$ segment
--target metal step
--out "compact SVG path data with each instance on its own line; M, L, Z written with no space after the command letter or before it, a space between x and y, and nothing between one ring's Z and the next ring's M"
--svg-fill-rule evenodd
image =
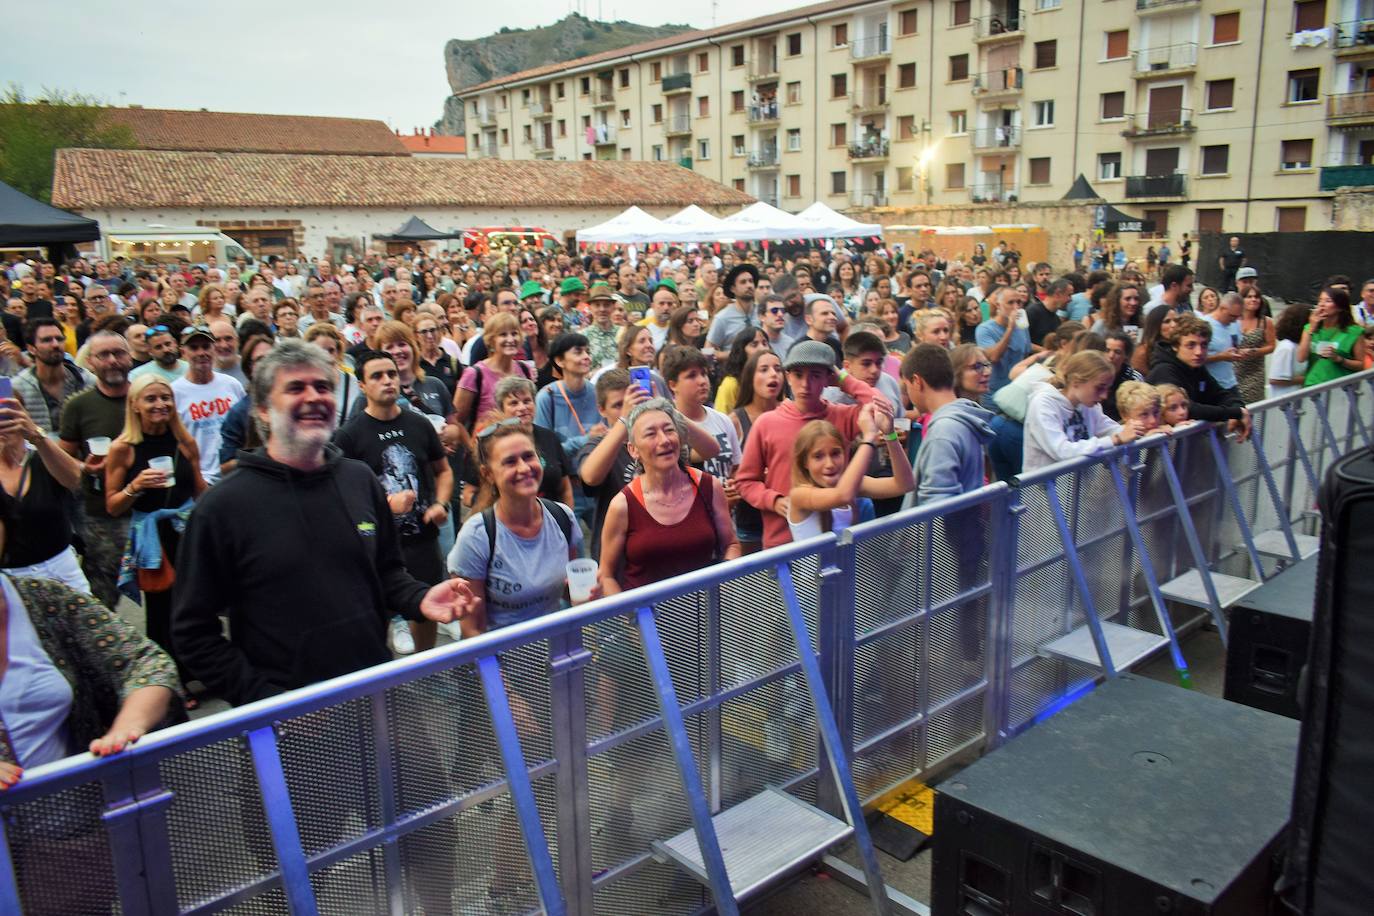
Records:
M1113 667L1118 671L1125 670L1156 650L1168 644L1169 637L1104 621L1101 625ZM1090 628L1085 624L1044 646L1038 651L1043 655L1077 662L1096 667L1103 667L1093 640Z
M1282 529L1272 529L1255 535L1253 541L1256 551L1261 555L1279 559L1292 560L1293 556ZM1320 548L1320 538L1295 532L1293 536L1299 552L1299 559L1306 559L1318 553Z
M1202 608L1209 608L1208 595L1198 571L1193 569L1160 586L1160 592L1167 599ZM1262 582L1211 572L1210 576L1222 609L1228 609L1251 591L1261 586Z
M712 818L733 894L737 900L743 899L793 870L799 862L819 858L827 849L854 833L851 826L777 788L770 787ZM675 863L708 887L709 882L694 830L690 828L669 840L652 842L658 861Z

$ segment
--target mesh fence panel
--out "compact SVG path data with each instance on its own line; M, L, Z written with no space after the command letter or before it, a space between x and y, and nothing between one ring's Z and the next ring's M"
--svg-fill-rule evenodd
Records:
M310 881L320 913L359 914L384 914L388 908L385 871L382 851L376 847L311 873Z
M59 916L76 913L109 913L116 897L109 840L100 817L105 795L99 783L87 783L10 808L5 813L7 837L14 862L15 876L26 915Z
M277 730L279 749L305 856L311 857L381 825L371 700L360 698L286 721Z

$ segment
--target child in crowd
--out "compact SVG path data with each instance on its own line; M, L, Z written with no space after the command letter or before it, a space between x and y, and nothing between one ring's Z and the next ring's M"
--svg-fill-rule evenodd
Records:
M914 468L918 483L913 498L908 497L907 505L922 505L956 496L982 486L985 481L984 447L994 438L991 412L956 395L953 365L949 352L938 345L920 343L907 353L902 362L903 381L909 398L919 414L929 416Z
M1166 383L1154 386L1160 395L1161 405L1160 418L1161 424L1167 426L1172 429L1176 429L1189 422L1189 411L1190 405L1188 395L1184 389L1176 385Z
M1029 402L1026 416L1022 474L1075 457L1095 454L1141 436L1141 425L1137 420L1119 424L1107 417L1101 407L1111 388L1115 373L1104 355L1096 350L1085 350L1059 362L1056 375L1048 382L1038 384Z
M792 487L789 494L788 524L793 541L801 541L830 531L837 532L874 517L871 499L894 499L911 490L913 476L887 413L870 404L861 408L857 416L858 440L852 455L847 455L843 436L833 424L825 420L812 420L802 427L792 448ZM889 454L894 476L879 478L866 476L873 452L884 446Z
M1116 398L1118 411L1124 423L1135 421L1142 435L1158 431L1168 432L1171 428L1161 423L1162 400L1158 389L1146 383L1138 381L1125 381L1118 389Z
M1312 308L1303 304L1295 304L1287 307L1280 315L1275 324L1276 345L1269 362L1267 376L1267 396L1271 398L1302 388L1308 362L1298 360L1297 353L1303 330L1309 319Z

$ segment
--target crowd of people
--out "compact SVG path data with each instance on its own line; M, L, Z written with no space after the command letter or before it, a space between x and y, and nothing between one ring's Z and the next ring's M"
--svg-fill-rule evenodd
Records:
M1187 265L1160 261L1153 284L1141 271L1086 264L1078 242L1072 269L1021 263L1012 246L958 260L841 246L769 257L739 248L597 253L512 249L481 256L446 252L254 263L15 262L0 273L6 340L0 344L0 505L9 665L0 693L0 781L83 747L110 753L211 695L240 705L435 645L441 633L458 640L779 544L813 537L1196 421L1221 422L1248 436L1250 402L1367 368L1374 283L1329 277L1314 304L1283 304L1264 294L1256 268L1239 259L1228 289L1198 288ZM144 605L146 638L114 613L123 597ZM596 573L569 583L590 558Z

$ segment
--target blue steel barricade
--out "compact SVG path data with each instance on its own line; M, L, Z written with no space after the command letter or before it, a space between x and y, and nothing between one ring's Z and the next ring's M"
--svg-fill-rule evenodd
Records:
M704 886L653 858L651 844L692 825L636 627L638 609L650 606L701 783L700 810L715 814L771 785L833 812L842 806L829 778L775 570L786 562L864 803L910 777L922 778L963 754L994 745L1056 709L1108 672L1041 653L1045 643L1084 623L1089 605L1100 619L1139 629L1189 627L1204 615L1160 600L1158 585L1199 564L1262 578L1285 560L1257 556L1253 542L1267 532L1311 533L1314 482L1339 452L1370 443L1374 373L1364 373L1254 406L1255 441L1227 444L1218 428L1203 426L1059 465L961 497L739 560L150 735L127 752L101 761L84 755L34 770L0 798L0 912L63 912L101 911L117 900L121 913L410 912L447 891L458 912L691 913L710 907Z

